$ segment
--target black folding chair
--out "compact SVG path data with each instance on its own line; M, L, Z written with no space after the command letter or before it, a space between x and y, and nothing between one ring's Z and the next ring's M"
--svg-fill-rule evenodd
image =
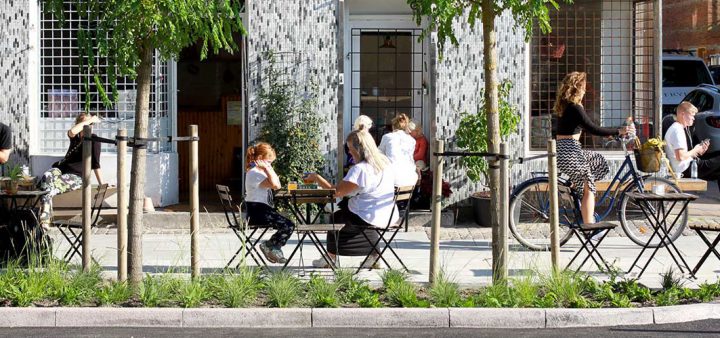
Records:
M607 271L611 271L610 267L600 253L598 249L603 240L607 237L611 230L617 227L616 224L608 222L597 222L599 223L588 224L584 224L579 227L572 227L571 230L575 236L580 240L581 247L565 268L566 270L571 268L573 263L583 252L587 252L587 255L574 272L579 272L588 260L591 258L598 268ZM592 238L601 232L603 233L598 238L594 239Z
M270 225L250 225L247 218L241 210L241 206L234 203L228 186L215 184L222 205L228 226L235 234L240 241L241 245L224 267L227 269L244 250L243 258L250 256L259 267L267 267L267 264L263 258L263 255L258 251L257 246L260 240L271 227ZM243 260L240 260L235 267L239 267ZM255 239L255 234L260 231L259 235Z
M692 275L695 275L704 263L711 253L720 260L720 254L716 248L720 240L720 226L713 224L692 224L688 227L696 232L699 236L708 247L708 248L692 271ZM716 238L711 243L703 232L716 232L717 234Z
M386 227L369 227L368 229L376 232L379 238L373 242L364 231L362 233L367 242L371 244L371 250L362 262L356 271L356 273L363 269L363 267L367 261L372 259L369 270L372 270L372 266L379 260L382 260L389 269L391 266L383 256L388 249L402 266L405 271L409 270L391 245L399 230L403 229L404 225L408 220L410 209L410 203L415 186L405 186L401 187L396 187L393 200L395 204L399 204L404 207L401 211L398 207L400 214L400 220L392 224L392 220L395 210L391 215ZM384 244L382 250L378 251L378 246L382 240ZM389 231L390 237L386 239L385 236ZM377 257L371 257L375 253Z
M56 227L64 237L70 245L70 247L63 256L63 259L70 262L75 255L81 256L83 229L82 221L71 220L53 221L50 226ZM91 229L96 227L99 220L108 186L108 184L103 184L98 186L91 207Z

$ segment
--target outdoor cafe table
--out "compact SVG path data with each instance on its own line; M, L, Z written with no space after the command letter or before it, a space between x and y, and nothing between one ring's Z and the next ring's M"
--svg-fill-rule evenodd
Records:
M37 223L38 217L37 211L41 197L48 193L45 191L19 191L13 194L10 194L4 191L0 191L0 219L8 220L10 225L19 225L22 221L26 221L23 216L27 217L28 215L34 217L35 224Z
M671 193L657 194L649 192L631 192L626 195L635 200L649 223L652 225L653 231L650 237L638 256L629 269L628 274L637 265L641 258L646 249L648 249L654 237L657 236L661 240L657 243L667 243L664 245L659 245L653 250L651 255L636 278L640 278L650 263L657 252L661 247L665 247L675 263L679 267L680 271L684 273L683 267L686 268L691 277L695 277L693 273L682 254L671 240L669 235L676 224L686 210L689 203L699 197L686 193ZM673 218L670 214L673 209L678 207L681 209Z
M332 269L334 270L335 266L326 249L322 242L317 235L318 232L325 232L329 231L340 230L341 226L335 227L333 214L335 210L331 210L330 215L330 224L316 224L324 212L324 206L327 204L333 205L335 192L335 189L295 189L293 190L280 190L275 194L274 199L284 204L291 212L298 222L296 229L297 234L302 234L296 246L282 268L285 269L296 253L303 245L305 239L309 238ZM316 205L316 213L313 208L312 205Z

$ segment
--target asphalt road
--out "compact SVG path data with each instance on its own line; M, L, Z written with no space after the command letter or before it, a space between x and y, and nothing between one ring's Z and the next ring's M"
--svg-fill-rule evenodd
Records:
M601 328L543 329L524 329L520 330L498 329L358 329L339 328L325 329L314 328L300 329L271 328L267 329L247 329L205 328L199 329L177 328L0 328L0 337L154 337L291 337L410 337L414 338L423 337L554 337L562 336L609 337L693 337L720 336L720 320L705 320L701 321L675 324L636 326L629 326Z

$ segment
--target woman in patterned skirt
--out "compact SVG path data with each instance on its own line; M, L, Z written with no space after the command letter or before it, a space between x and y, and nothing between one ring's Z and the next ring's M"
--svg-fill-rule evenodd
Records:
M602 136L610 136L623 135L636 132L633 124L618 129L616 128L603 128L596 125L585 112L582 103L586 87L586 72L572 72L563 79L553 109L557 116L557 166L559 171L569 176L573 187L581 199L581 211L584 224L590 224L595 223L594 213L596 188L595 181L603 178L609 171L607 162L603 156L595 152L582 149L579 139L583 130L593 135Z
M82 187L82 153L83 127L100 121L99 117L89 114L81 113L76 117L74 125L68 130L67 135L70 140L70 144L67 152L64 157L60 161L53 163L52 168L45 172L40 179L40 189L49 192L42 197L40 220L42 226L47 229L51 221L52 205L52 198L57 195L62 193L79 189ZM91 166L95 174L98 184L103 184L99 161L100 153L100 142L93 142Z

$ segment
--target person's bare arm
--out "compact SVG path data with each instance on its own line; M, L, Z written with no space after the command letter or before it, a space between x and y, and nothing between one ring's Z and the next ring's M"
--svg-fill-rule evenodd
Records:
M267 178L262 182L258 185L262 188L273 189L281 189L281 184L278 176L275 172L271 165L265 161L261 160L256 162L256 166L265 172Z
M0 149L0 164L2 164L6 163L9 159L10 153L11 153L11 149Z
M308 174L309 179L317 183L321 187L325 189L335 189L336 191L334 197L339 198L346 196L350 194L355 191L358 187L357 185L351 182L346 181L342 181L336 186L330 183L323 177L315 173Z
M67 135L71 138L75 137L78 134L83 130L84 126L101 121L97 115L93 115L88 119L75 125L68 130Z
M679 148L674 150L676 160L683 161L701 156L706 152L709 146L709 143L703 142L694 147L692 150L688 151L685 149Z
M100 168L93 170L97 180L98 184L101 185L103 184L102 176L102 172Z

